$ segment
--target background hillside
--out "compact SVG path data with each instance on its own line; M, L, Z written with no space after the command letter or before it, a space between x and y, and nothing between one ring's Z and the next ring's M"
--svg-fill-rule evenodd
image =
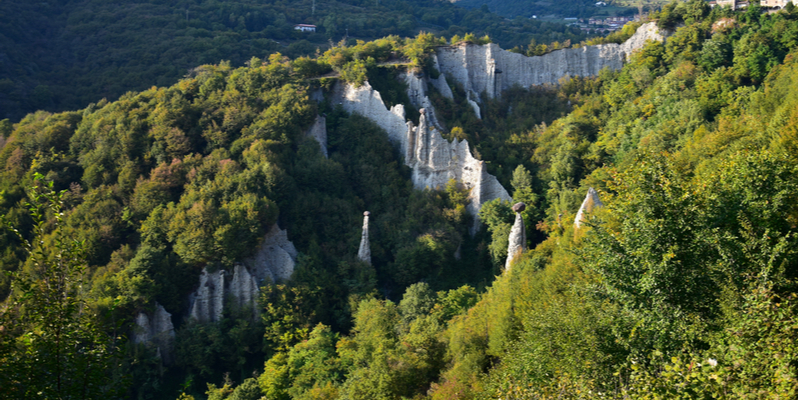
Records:
M537 19L562 20L566 18L589 18L593 17L602 18L613 16L632 16L641 12L646 14L657 10L670 2L665 0L606 0L604 5L597 5L598 1L590 0L573 0L559 1L537 0L511 0L507 1L495 0L456 0L453 4L470 9L479 9L485 6L487 10L508 18L524 17L529 18L536 14Z
M227 60L234 66L240 66L252 57L264 58L276 52L292 57L314 54L317 48L325 49L345 38L371 40L390 35L413 36L422 31L430 31L446 37L472 32L481 36L488 34L504 47L525 46L534 38L541 44L570 39L575 42L585 38L579 30L560 25L523 19L509 20L481 10L467 10L443 1L393 0L303 0L290 2L239 0L233 1L199 0L168 2L156 0L83 0L75 1L59 0L37 3L15 0L0 3L0 13L8 17L0 20L0 117L16 121L26 114L37 110L58 111L81 108L104 97L112 101L128 91L140 91L153 86L167 86L175 83L199 65ZM295 33L293 26L300 23L318 25L317 33Z

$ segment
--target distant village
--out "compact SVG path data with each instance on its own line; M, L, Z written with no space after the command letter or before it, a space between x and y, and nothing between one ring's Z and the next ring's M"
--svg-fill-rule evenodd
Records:
M569 25L579 27L582 31L587 32L593 31L597 33L603 33L612 32L620 29L629 22L633 21L637 21L641 18L638 15L630 17L618 16L602 18L595 18L595 17L586 19L570 18L565 18L564 21L570 21Z
M593 31L597 33L607 33L619 30L627 23L633 21L639 21L640 15L630 16L595 17L586 19L572 18L564 18L564 20L569 22L569 25L579 27L582 31L587 32ZM749 1L745 0L710 0L708 2L711 7L728 7L737 10L746 9L749 5ZM792 0L760 0L761 9L768 12L773 12L785 8ZM607 6L607 2L596 2L595 7L603 7ZM531 17L536 20L536 14Z
M563 18L571 26L575 26L580 28L583 32L607 33L619 30L627 23L633 21L639 21L640 15L628 16L594 17L586 19L572 18ZM749 0L710 0L708 2L711 7L728 7L737 10L746 9L749 5ZM792 0L760 0L761 9L772 12L785 8ZM302 24L295 24L294 30L305 32L316 32L316 25ZM607 7L607 2L599 1L595 3L595 7ZM538 19L538 15L532 15L531 19Z

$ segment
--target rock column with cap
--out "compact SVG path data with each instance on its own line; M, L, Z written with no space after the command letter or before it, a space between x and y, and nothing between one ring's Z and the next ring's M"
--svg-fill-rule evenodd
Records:
M525 203L520 202L513 205L512 209L516 215L515 222L511 230L509 237L509 243L508 252L505 269L509 271L513 259L526 251L526 236L524 222L521 214L526 208Z
M363 261L371 265L371 256L369 244L369 220L370 212L366 211L362 214L364 215L361 241L358 254L358 259Z

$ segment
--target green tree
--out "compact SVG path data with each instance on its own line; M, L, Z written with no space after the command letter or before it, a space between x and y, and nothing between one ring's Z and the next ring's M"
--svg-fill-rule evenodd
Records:
M420 282L412 285L407 288L402 299L399 304L399 310L404 324L407 325L418 318L427 315L433 307L436 299L428 284L424 282Z
M110 376L115 358L119 352L119 338L111 338L103 331L97 316L88 305L83 293L83 277L86 269L84 244L67 238L63 229L64 217L61 201L65 191L54 192L52 182L45 182L42 174L36 174L35 183L30 192L31 203L27 205L34 224L31 240L27 240L23 234L12 226L28 253L27 268L15 274L12 284L13 292L7 307L0 311L0 369L0 383L5 398L33 398L70 399L111 398L119 395L124 385Z
M490 254L496 264L501 264L506 258L508 246L508 239L514 219L514 214L508 202L505 202L500 199L496 199L483 204L479 212L479 216L482 222L486 224L488 229L491 233L492 241L489 247Z

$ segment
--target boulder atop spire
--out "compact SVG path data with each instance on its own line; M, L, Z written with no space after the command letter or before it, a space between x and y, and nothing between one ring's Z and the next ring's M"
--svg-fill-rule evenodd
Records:
M362 236L360 245L358 253L358 259L367 263L371 265L371 254L369 244L369 220L370 212L366 211L362 214L364 215L362 231Z
M525 204L521 202L515 204L512 208L516 215L514 224L512 227L509 237L509 244L507 258L505 266L506 271L510 269L513 259L526 251L526 236L524 222L521 214L525 209Z

